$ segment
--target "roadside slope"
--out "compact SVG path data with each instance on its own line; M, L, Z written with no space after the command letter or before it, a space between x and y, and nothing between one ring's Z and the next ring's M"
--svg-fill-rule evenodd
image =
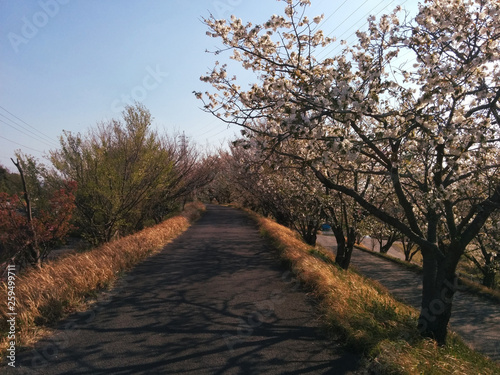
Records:
M459 289L454 297L452 315L450 321L451 329L458 333L471 347L488 356L500 364L500 305L484 297L472 294ZM352 258L351 263L361 274L380 283L385 287L397 298L418 309L420 308L421 294L422 287L421 282L421 275L398 264L355 248ZM336 245L334 236L318 235L318 244L335 253Z

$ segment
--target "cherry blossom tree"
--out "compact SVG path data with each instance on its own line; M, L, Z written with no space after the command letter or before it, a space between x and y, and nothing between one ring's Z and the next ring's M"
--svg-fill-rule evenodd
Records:
M360 241L361 235L360 231L368 215L367 211L363 209L350 197L336 190L332 190L327 187L327 197L324 210L327 222L329 223L336 239L336 256L335 261L342 269L348 269L351 259L355 244ZM359 192L360 196L366 196L370 187L374 187L367 178L364 182L359 181L358 174L354 173L351 175L343 173L338 173L334 176L327 171L330 181L343 182L353 176L355 180L351 183L354 189ZM308 178L315 178L313 176Z
M317 232L325 218L324 209L326 202L323 195L317 190L324 188L315 180L308 179L304 172L299 169L285 158L273 154L263 159L254 149L246 149L236 141L232 149L233 181L245 195L253 197L245 201L255 202L258 209L266 215L272 216L281 224L296 230L306 243L315 246L317 237Z
M420 250L411 240L404 236L403 236L401 240L403 251L405 257L405 261L410 262L412 261L416 254L417 255L420 251Z
M338 55L319 58L334 41L317 28L322 16L309 19L306 15L307 0L286 0L284 16L274 15L263 25L251 25L233 16L230 21L207 18L208 34L219 39L224 45L215 53L232 52L231 58L255 73L256 81L248 90L242 88L237 78L229 74L227 65L218 63L202 80L211 84L216 91L196 94L204 103L205 109L230 124L241 126L251 145L263 153L278 153L310 169L325 187L350 197L373 216L397 229L421 249L424 269L422 303L419 325L422 334L444 344L454 296L457 286L456 267L467 246L479 232L492 213L500 208L499 143L500 55L500 2L484 0L426 0L413 20L400 20L399 9L378 19L370 17L367 31L357 32L359 43L347 47ZM395 197L399 216L360 193L350 177L341 181L329 178L337 172L370 176L373 185ZM489 174L489 184L481 183L483 174Z
M498 211L490 217L465 253L466 258L472 262L480 273L482 277L482 284L489 288L495 288L497 281L497 276L500 271L500 215Z
M301 168L289 159L276 153L264 155L259 153L257 149L251 148L245 140L240 140L233 143L230 155L225 153L227 166L222 174L226 183L221 185L218 181L216 186L224 192L230 191L226 196L232 196L242 205L261 213L266 216L272 216L281 224L296 230L308 245L315 245L318 231L322 223L327 223L331 226L337 242L336 261L341 268L348 269L354 246L360 237L360 226L366 216L365 212L350 198L324 187L315 177L310 169ZM365 181L364 194L371 185ZM213 187L208 187L214 197L220 194L212 191ZM339 175L339 179L350 177Z
M371 226L371 234L372 240L377 241L379 250L380 253L387 254L395 242L400 238L400 234L398 230L380 221L374 220Z

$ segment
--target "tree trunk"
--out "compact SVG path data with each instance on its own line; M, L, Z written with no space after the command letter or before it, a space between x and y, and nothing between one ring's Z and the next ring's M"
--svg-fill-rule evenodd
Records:
M301 235L305 242L309 245L314 246L316 246L318 225L313 221L308 221L307 224L306 224L302 226Z
M405 237L404 236L401 240L401 242L403 247L403 251L405 256L405 261L410 262L411 262L412 258L420 251L412 241ZM415 250L413 249L416 248Z
M335 236L337 244L337 251L335 261L342 269L347 270L350 264L353 249L355 243L356 237L354 229L348 228L347 239L344 233L343 228L339 226L332 226L332 230Z
M449 320L451 316L453 297L458 288L458 279L454 272L456 267L453 267L451 259L444 258L438 259L436 254L424 255L423 270L423 286L421 310L418 325L419 330L422 336L434 339L440 345L445 345Z
M387 240L385 244L384 245L382 240L379 241L380 247L380 253L387 254L389 250L390 250L394 243L397 239L397 235L395 233L391 233L387 238Z
M337 247L335 262L343 269L347 269L348 265L348 263L346 268L346 243L344 233L342 229L342 227L338 226L331 225L332 230L336 239Z
M483 275L482 284L482 285L492 289L495 287L496 271L493 266L489 266L487 265Z
M316 245L317 237L316 233L315 233L307 232L309 233L305 233L303 236L304 241L309 245L314 246Z

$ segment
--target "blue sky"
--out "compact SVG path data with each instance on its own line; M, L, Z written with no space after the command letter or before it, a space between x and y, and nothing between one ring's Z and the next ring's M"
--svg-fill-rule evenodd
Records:
M201 104L191 92L209 90L209 86L198 79L212 67L217 57L204 51L214 50L219 41L205 36L206 28L200 20L211 13L218 18L228 18L231 14L255 24L265 21L273 14L282 14L285 3L273 0L0 0L0 164L13 169L10 159L17 148L46 162L45 156L49 150L57 148L63 130L84 133L99 122L121 117L123 107L134 100L140 101L151 111L157 131L172 134L182 131L192 140L202 146L219 147L239 133L239 128L231 128L200 109ZM352 39L354 31L364 25L368 14L388 13L399 3L414 13L418 0L312 0L312 5L306 12L311 16L325 14L325 20L321 26L326 33L341 39Z

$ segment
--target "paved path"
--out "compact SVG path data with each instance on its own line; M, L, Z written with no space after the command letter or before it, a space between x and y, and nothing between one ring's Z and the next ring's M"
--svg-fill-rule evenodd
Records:
M451 329L459 333L470 346L484 353L500 363L500 304L491 301L483 297L464 292L459 289L454 296L452 315L450 322ZM381 283L397 298L419 309L421 304L422 282L421 275L416 272L409 270L403 266L355 248L350 263L362 274ZM333 236L318 235L318 243L334 252L336 251L336 242Z
M187 231L158 254L135 267L111 293L90 311L73 317L62 323L54 336L36 345L36 350L19 355L16 362L23 367L8 373L60 374L265 374L358 374L358 356L340 351L337 344L323 339L313 304L294 279L281 267L251 219L239 210L210 205L207 213Z

